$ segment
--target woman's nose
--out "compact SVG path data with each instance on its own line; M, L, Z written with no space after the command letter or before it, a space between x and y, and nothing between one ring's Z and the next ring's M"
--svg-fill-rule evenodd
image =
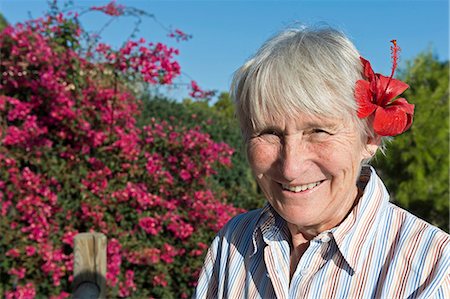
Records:
M282 175L286 181L293 181L298 178L303 173L310 155L307 147L303 141L299 138L286 139L280 154L280 171Z

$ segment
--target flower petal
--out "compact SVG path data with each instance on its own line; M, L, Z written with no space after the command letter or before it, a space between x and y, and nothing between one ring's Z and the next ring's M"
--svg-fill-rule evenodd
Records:
M378 80L377 89L376 93L378 97L378 104L383 107L389 104L389 102L397 96L404 92L409 86L409 85L399 80L392 78L387 77L377 73Z
M390 106L397 106L399 107L408 114L413 115L414 113L414 104L409 104L405 98L398 98L389 105Z
M403 130L404 132L408 130L411 126L413 121L413 115L409 114L407 114L407 123L404 130Z
M376 110L377 106L371 102L372 100L372 94L370 90L370 83L367 81L362 80L358 80L356 83L355 88L355 98L358 104L358 117L360 118L364 118L368 116L374 112Z
M375 116L373 124L374 130L378 135L385 136L393 136L398 135L402 133L407 129L408 121L407 113L403 109L397 105L384 108L379 106L375 112Z
M372 81L375 76L374 72L371 66L370 62L362 57L360 57L360 59L363 65L364 71L364 76L370 81Z
M401 107L399 108L406 112L407 116L407 123L405 127L404 131L408 130L411 126L412 125L414 110L415 107L414 104L412 104L408 103L406 99L402 98L398 98L400 99L397 99L390 105L395 106Z

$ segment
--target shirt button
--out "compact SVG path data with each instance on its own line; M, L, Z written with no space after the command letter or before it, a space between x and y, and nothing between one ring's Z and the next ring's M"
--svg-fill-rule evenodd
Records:
M332 239L328 236L325 236L320 240L323 242L328 242Z
M308 274L308 272L309 272L307 268L305 268L300 271L300 275L304 276Z

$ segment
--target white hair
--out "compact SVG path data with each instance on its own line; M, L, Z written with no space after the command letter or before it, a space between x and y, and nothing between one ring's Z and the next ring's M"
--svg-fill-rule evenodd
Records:
M354 89L356 81L363 78L363 71L359 53L351 42L343 33L331 28L310 29L304 27L287 29L266 41L256 54L234 73L231 89L231 93L236 105L236 113L240 124L244 139L248 140L252 132L261 130L269 119L281 119L294 116L300 112L317 116L339 118L355 122L357 128L365 140L369 137L375 137L370 118L360 120L357 115L358 107L354 97Z

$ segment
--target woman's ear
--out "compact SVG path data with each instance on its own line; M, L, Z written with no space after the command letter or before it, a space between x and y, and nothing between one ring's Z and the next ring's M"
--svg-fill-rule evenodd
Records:
M374 137L368 137L365 146L364 157L365 159L369 159L373 157L376 153L378 149L381 144L381 136L377 134L375 134Z

